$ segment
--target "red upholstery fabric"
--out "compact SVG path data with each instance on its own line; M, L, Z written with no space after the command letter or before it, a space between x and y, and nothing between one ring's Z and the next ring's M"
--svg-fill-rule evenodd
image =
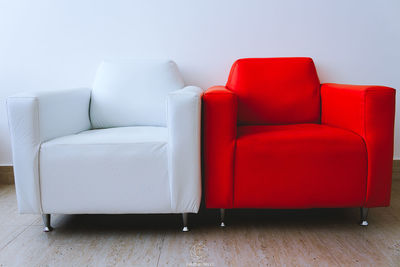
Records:
M314 64L311 58L254 58L250 59L239 59L233 64L226 87L236 93L238 97L238 121L240 125L269 124L319 123L320 119L320 85Z
M324 84L321 88L322 114L322 123L348 129L362 136L366 144L368 155L368 164L367 193L364 207L388 206L390 203L390 198L392 174L393 147L394 131L395 99L395 90L391 88L379 86L361 86L330 84Z
M351 207L362 206L365 198L367 167L367 157L365 144L360 136L350 131L318 124L299 124L295 125L267 126L243 126L238 128L238 135L235 162L234 187L234 208L302 208L325 207Z
M205 190L206 204L207 208L231 208L233 204L233 180L234 158L234 152L237 133L237 99L234 93L221 86L216 86L207 90L203 97L203 125L204 149L203 153L204 161Z
M222 86L210 88L203 96L203 145L206 204L207 208L295 208L360 206L367 207L387 206L390 202L391 177L392 167L395 105L395 90L387 87L325 84L320 87L312 60L307 58L243 59L234 62L226 88Z

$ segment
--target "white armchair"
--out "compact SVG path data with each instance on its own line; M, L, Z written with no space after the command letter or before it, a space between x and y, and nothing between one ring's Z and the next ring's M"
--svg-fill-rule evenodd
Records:
M200 163L201 115L201 100L202 90L194 86L185 86L175 63L171 61L115 62L102 62L99 69L92 89L85 88L59 91L21 94L9 97L7 102L18 205L20 213L39 213L43 215L45 231L51 230L50 221L50 214L78 214L98 213L113 214L136 213L183 213L184 231L187 231L187 213L198 213L201 196L201 167Z

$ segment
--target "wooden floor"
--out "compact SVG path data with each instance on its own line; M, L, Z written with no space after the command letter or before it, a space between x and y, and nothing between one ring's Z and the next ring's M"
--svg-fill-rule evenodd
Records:
M234 210L227 213L227 226L224 230L217 226L217 210L203 210L197 215L190 215L191 231L187 233L180 232L181 218L177 215L56 215L53 221L54 231L50 233L43 233L40 215L18 215L17 210L14 185L0 185L0 266L286 266L400 266L400 176L393 179L392 204L390 208L378 208L370 210L369 227L358 226L359 212L358 208L342 209L321 209L294 211L288 210Z

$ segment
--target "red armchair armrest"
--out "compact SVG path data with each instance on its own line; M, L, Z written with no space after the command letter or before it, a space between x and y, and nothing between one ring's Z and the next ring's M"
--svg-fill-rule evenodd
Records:
M203 108L204 112L203 116L204 120L203 128L204 138L204 165L206 201L207 208L232 208L233 204L233 183L234 155L237 133L237 98L234 93L223 86L216 86L208 89L203 96Z
M364 86L329 84L323 84L321 88L322 119L322 123L350 130L358 134L364 139L367 149L368 171L365 207L389 206L390 202L390 196L392 176L393 149L394 129L395 103L395 89L381 86Z

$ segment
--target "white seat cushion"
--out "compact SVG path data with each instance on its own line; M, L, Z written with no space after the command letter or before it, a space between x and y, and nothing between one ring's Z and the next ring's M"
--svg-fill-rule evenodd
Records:
M164 213L171 212L170 187L168 177L167 142L167 129L163 127L123 127L117 128L84 131L78 134L57 138L42 144L40 151L40 184L43 212L48 213Z
M90 117L93 128L123 127L126 126L166 126L166 98L169 92L184 88L184 82L175 63L169 60L151 61L130 61L126 62L114 61L106 61L101 64L97 73L93 87L91 98Z

